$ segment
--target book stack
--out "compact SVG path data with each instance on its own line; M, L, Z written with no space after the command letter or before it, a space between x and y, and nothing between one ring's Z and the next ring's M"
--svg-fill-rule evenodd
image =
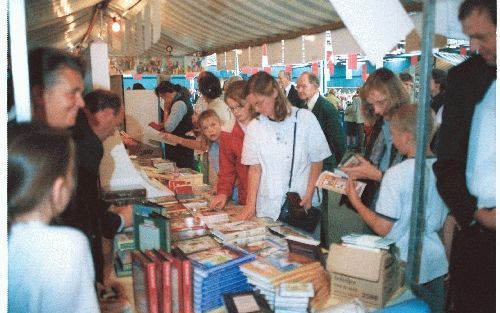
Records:
M270 313L272 312L269 306L266 301L262 296L254 291L243 291L245 292L228 293L224 294L224 300L226 311L229 313Z
M290 282L314 282L320 279L324 275L324 271L319 261L313 259L302 255L288 252L271 254L268 258L259 259L241 266L241 270L248 279L248 282L253 285L254 289L264 296L273 310L276 296L276 289L281 283Z
M114 239L113 250L114 248L114 264L116 276L119 277L132 276L132 252L135 248L134 237L133 232L124 232L116 235Z
M284 238L288 244L288 248L290 252L303 255L309 257L313 259L320 259L321 252L320 249L320 242L316 240L308 238L301 237L293 235L289 235Z
M212 234L219 238L222 243L228 245L242 245L261 240L265 239L266 227L261 225L254 221L237 221L237 222L217 224L213 225L211 229Z
M313 284L309 282L310 283L282 283L276 290L276 294L274 306L275 313L288 313L292 312L301 313L307 313L309 302L309 298L314 297L314 289Z
M341 237L343 245L351 245L371 249L377 249L390 250L391 245L395 243L395 240L373 235L359 234L353 234L346 235Z
M187 256L192 261L193 269L193 304L195 313L199 313L206 312L223 305L223 294L229 292L250 291L252 288L248 283L246 278L240 270L239 266L255 259L255 256L243 250L233 246L220 246L194 253Z
M208 203L201 203L203 204L195 203L185 203L184 206L190 210L193 215L202 225L206 225L210 227L214 224L220 223L224 223L229 222L229 215L225 211L218 209L212 209L208 207Z
M287 242L282 238L275 236L270 235L266 235L266 238L262 240L249 243L242 245L238 246L248 252L254 254L258 258L264 258L276 253L287 252Z

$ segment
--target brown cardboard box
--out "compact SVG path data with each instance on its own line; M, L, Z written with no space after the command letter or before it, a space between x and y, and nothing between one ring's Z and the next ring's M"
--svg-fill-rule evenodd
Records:
M401 285L401 277L397 260L395 256L388 251L384 250L377 251L373 249L357 248L358 247L331 244L327 262L327 269L331 275L331 295L342 300L350 300L356 297L367 306L379 308L384 306L391 296Z

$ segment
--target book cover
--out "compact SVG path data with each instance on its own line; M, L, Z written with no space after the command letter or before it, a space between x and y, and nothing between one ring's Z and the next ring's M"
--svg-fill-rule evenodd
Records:
M346 195L347 178L336 174L329 171L323 171L318 178L316 182L316 186L320 188L326 189L334 192ZM360 198L366 186L366 183L359 181L355 181L355 186L356 192Z
M229 267L248 262L256 258L255 256L243 250L233 246L221 246L190 254L189 257L193 262L193 266L201 268L200 275L208 276L210 274L220 270L227 270Z
M170 219L162 215L155 212L147 214L134 214L134 225L136 248L142 251L161 248L167 251L171 251Z
M158 290L156 282L156 274L155 276L156 267L154 262L140 251L136 250L132 253L133 262L133 266L132 270L133 274L133 283L135 307L138 313L158 313Z
M170 275L171 271L171 265L170 261L165 258L158 253L154 250L149 250L144 253L156 264L156 281L158 288L158 295L159 313L172 313L171 306L172 301L171 296L171 279Z
M184 313L183 302L183 285L182 260L163 250L159 249L154 251L159 255L160 255L171 263L171 270L170 274L171 282L171 309L172 313Z
M173 245L180 250L186 255L200 251L205 250L219 246L219 243L213 239L210 235L205 235L205 236L179 241Z
M285 237L289 235L293 235L295 236L307 238L308 236L288 226L282 225L280 226L273 226L268 228L270 232L280 237Z
M278 252L287 250L287 246L286 242L282 243L267 237L263 239L258 241L248 243L238 246L248 252L260 257L266 257L274 253L278 253Z
M289 251L293 253L299 254L315 259L319 260L321 252L320 247L320 242L315 240L296 236L292 235L289 235L284 238L287 240Z
M244 292L230 293L224 294L224 302L228 313L268 313L272 312L268 304L262 296L253 291Z
M170 210L166 210L164 214L164 215L168 217L172 220L189 218L193 217L192 213L188 210L184 208L179 208L181 209Z
M248 237L252 236L261 235L265 235L266 228L260 225L254 221L239 221L225 224L219 224L213 225L212 229L212 233L223 240L228 240L236 238Z
M197 221L192 215L191 217L183 218L172 219L171 222L171 228L172 232L175 232L188 230L205 229L206 227L205 225L201 225L199 221Z
M181 231L177 231L172 233L172 238L171 238L174 243L178 241L195 238L207 235L209 233L207 229L206 228L203 228L199 229L190 229Z
M193 274L191 260L183 255L183 253L176 248L172 251L176 257L181 260L182 276L181 284L182 290L182 297L183 295L182 304L182 313L193 313L193 286L192 288Z
M133 232L123 232L125 233L120 233L116 235L115 234L114 243L114 247L115 251L128 250L135 249L134 236Z

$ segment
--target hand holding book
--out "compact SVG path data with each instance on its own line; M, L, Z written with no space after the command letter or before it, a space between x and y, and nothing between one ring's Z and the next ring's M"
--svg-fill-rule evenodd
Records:
M366 159L359 155L354 156L358 162L346 162L342 164L341 170L347 174L351 178L355 180L360 179L368 179L376 181L381 181L383 176L381 171L374 166Z

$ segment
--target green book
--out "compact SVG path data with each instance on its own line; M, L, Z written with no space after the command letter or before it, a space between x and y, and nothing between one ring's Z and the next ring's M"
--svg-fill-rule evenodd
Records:
M160 214L157 210L158 208L143 206L145 205L134 206L134 236L136 249L143 251L154 249L163 249L169 253L171 250L171 240L170 219Z

